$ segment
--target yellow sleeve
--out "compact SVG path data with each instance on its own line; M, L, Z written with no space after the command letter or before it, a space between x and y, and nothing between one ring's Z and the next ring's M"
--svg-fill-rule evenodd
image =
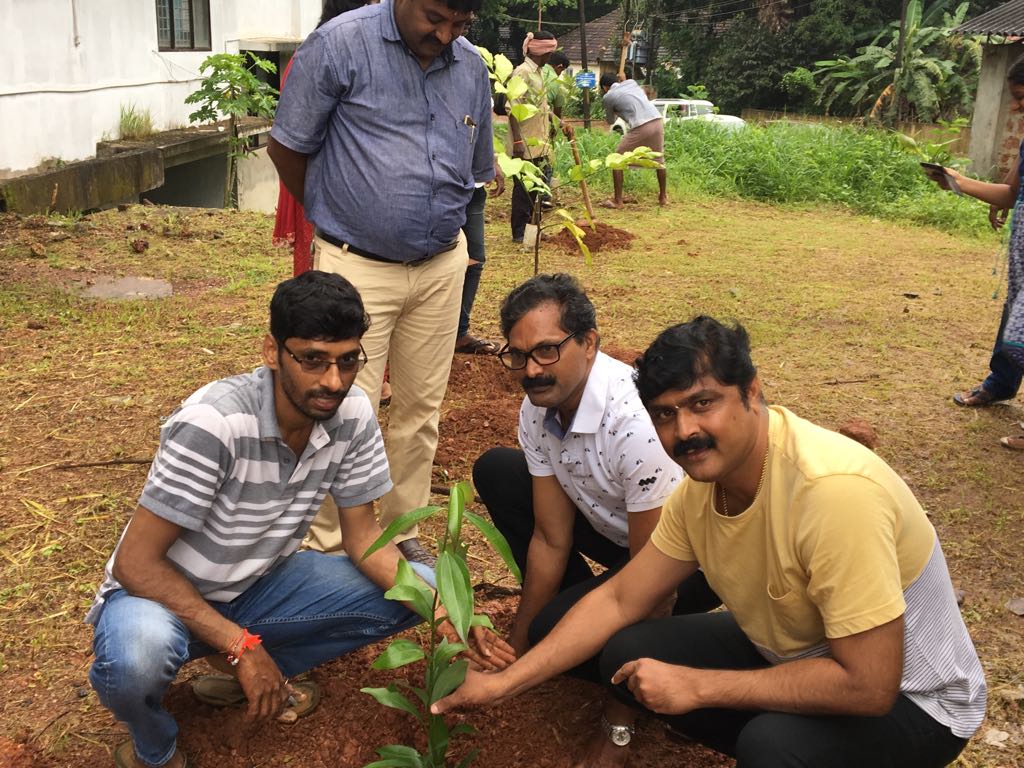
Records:
M685 478L664 503L658 524L651 536L651 540L655 547L664 554L674 559L690 562L698 560L688 537L684 512L688 483Z
M800 509L797 537L797 554L808 578L807 595L820 611L827 638L840 638L866 631L898 618L905 610L897 543L900 513L893 498L881 486L866 478L853 475L835 475L812 482L796 502Z

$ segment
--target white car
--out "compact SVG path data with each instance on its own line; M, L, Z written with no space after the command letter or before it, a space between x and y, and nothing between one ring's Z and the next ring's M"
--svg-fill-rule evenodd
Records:
M746 125L745 121L735 116L719 114L715 112L713 103L707 100L685 99L653 99L652 103L666 120L702 120L712 122L727 130L738 130ZM612 126L612 130L624 134L629 130L625 122L619 117Z

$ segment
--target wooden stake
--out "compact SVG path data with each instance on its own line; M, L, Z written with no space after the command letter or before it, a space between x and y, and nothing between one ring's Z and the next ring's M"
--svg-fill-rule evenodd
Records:
M571 125L565 124L566 134L569 140L575 164L582 169L581 157L576 140L574 129ZM586 179L581 177L580 184L582 194L586 210L591 221L595 219Z

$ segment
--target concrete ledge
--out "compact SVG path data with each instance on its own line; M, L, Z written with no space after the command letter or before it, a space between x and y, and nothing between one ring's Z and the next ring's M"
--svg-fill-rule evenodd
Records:
M164 166L161 152L155 148L146 148L117 154L111 157L100 157L69 164L58 169L11 178L0 182L0 206L8 211L29 214L53 212L85 211L138 200L140 194L161 186L164 182Z

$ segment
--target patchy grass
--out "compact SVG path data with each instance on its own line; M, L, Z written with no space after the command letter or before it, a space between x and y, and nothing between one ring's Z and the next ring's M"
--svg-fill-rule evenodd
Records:
M1024 595L1020 563L1024 457L1004 450L995 442L1022 416L1016 404L977 412L954 407L948 396L981 380L999 313L991 271L993 243L856 216L839 209L800 210L739 201L690 198L662 210L637 206L598 215L638 237L627 251L595 254L591 268L578 255L542 248L541 269L572 271L582 279L597 307L603 344L622 350L641 351L664 326L703 313L738 319L747 325L769 398L829 427L855 417L869 420L881 434L880 454L904 475L923 501L941 535L955 584L966 592L965 619L976 641L991 685L988 721L958 763L962 766L1022 766L1024 731L1019 699L1024 693L1024 622L1004 609L1008 599ZM271 249L271 220L255 214L138 207L85 217L0 219L0 630L1 738L27 743L58 765L87 766L107 761L102 749L123 737L87 687L91 631L81 623L109 553L134 506L158 438L159 419L200 384L256 366L271 288L291 272L290 252ZM532 273L532 255L509 241L506 198L489 208L487 269L473 318L477 334L498 337L497 306L506 291ZM137 275L171 280L176 295L160 301L101 302L81 299L74 287L100 275ZM445 416L455 407L497 413L467 400L460 389L460 359L454 370ZM465 477L474 455L463 455L444 468L453 478ZM116 459L141 462L66 470L57 465ZM1003 748L984 743L989 728L1011 734ZM578 210L575 191L562 190L562 200ZM491 397L514 402L518 396L497 390ZM141 254L130 245L137 238L148 242Z

